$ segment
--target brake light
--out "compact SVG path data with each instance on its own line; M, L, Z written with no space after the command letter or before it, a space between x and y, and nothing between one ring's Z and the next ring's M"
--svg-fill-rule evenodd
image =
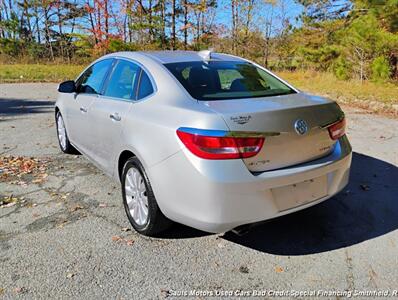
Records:
M201 158L208 159L230 159L247 158L255 156L261 149L265 139L264 137L252 136L238 137L228 136L229 131L203 130L188 128L181 128L177 130L177 135L183 143L192 153Z
M346 121L344 117L342 120L328 127L329 134L331 138L331 139L336 140L341 137L345 134Z

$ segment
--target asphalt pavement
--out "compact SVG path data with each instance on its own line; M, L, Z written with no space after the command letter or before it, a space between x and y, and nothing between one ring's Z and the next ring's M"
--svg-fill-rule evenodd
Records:
M61 154L57 143L53 108L56 92L56 84L1 84L0 89L0 162L15 169L6 176L0 167L0 242L0 299L145 299L184 298L203 299L209 296L231 298L231 294L261 299L279 295L295 296L294 292L316 291L330 299L341 299L339 292L389 291L391 297L398 284L398 120L368 113L359 109L344 107L348 121L348 135L354 150L350 184L338 195L319 205L266 223L241 236L230 233L220 234L208 234L180 225L175 226L160 238L146 238L135 233L128 222L122 204L119 183L115 182L93 166L82 156ZM311 294L302 294L304 299Z

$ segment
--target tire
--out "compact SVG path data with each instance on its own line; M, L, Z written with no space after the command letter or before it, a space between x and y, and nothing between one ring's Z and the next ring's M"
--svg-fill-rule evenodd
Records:
M62 152L69 154L79 154L79 153L71 144L68 137L66 130L65 124L63 120L63 118L60 112L58 111L55 118L56 123L57 135L60 148Z
M158 207L151 185L143 167L139 160L135 157L131 157L125 164L122 173L121 182L123 202L126 213L129 220L134 229L139 233L148 236L154 236L164 231L169 228L172 222L165 217Z

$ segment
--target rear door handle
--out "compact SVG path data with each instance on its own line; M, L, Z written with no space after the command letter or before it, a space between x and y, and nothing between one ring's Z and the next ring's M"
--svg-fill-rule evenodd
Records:
M113 113L112 115L111 113L109 117L113 120L116 121L121 121L121 118L119 114L117 113Z
M88 112L86 111L88 110L84 107L80 107L80 111L84 113Z

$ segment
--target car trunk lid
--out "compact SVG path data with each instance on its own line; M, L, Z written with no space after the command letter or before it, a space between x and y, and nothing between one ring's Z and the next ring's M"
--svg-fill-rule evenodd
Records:
M326 155L332 151L335 141L330 138L328 130L326 126L335 122L344 116L339 106L334 102L323 98L302 93L288 95L262 98L208 101L202 103L222 116L230 130L234 132L248 132L261 133L265 135L265 142L261 150L256 156L244 159L244 162L250 171L259 172L281 168L309 161ZM308 130L303 134L298 133L302 128L295 129L295 123L299 123L296 127L304 127L300 120L304 121Z

